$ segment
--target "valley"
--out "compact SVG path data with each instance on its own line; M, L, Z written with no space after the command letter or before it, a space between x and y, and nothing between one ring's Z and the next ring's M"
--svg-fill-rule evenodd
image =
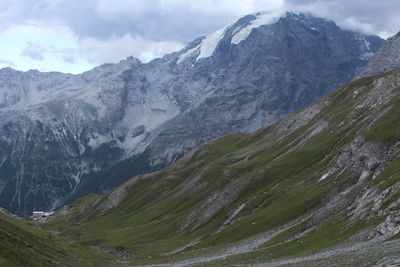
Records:
M400 124L397 110L399 103L400 70L396 69L384 75L364 78L345 85L315 104L251 134L228 135L199 147L175 163L159 172L137 176L106 195L93 195L58 211L54 220L47 224L46 228L60 231L61 235L83 245L88 244L103 248L122 247L135 264L199 264L203 262L238 263L247 264L255 262L265 263L273 261L291 263L340 258L356 250L361 255L373 255L374 247L387 246L395 254L387 256L392 260L396 260L399 228L398 196L400 191L398 169L399 154L398 143ZM385 135L381 131L381 126L386 128ZM99 240L98 232L103 233Z
M22 72L7 68L0 69L0 207L0 264L6 266L339 266L398 266L400 262L400 33L384 40L379 37L342 29L332 21L301 12L258 12L236 19L211 35L196 39L180 50L145 63L132 57L115 64L105 64L78 75L34 71ZM35 211L35 219L28 218Z

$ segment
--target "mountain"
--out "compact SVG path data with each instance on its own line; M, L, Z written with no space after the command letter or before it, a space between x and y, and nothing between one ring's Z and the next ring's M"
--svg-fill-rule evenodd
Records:
M363 71L360 76L368 76L380 74L386 72L395 68L400 67L400 32L395 35L389 38L372 58L366 67Z
M144 64L132 57L117 64L106 64L80 75L73 75L60 73L20 72L10 69L0 69L0 206L25 217L35 210L51 210L72 199L94 192L99 193L106 192L137 174L159 169L175 161L196 146L229 133L250 132L260 128L292 112L307 106L359 74L374 52L379 49L383 41L378 37L342 30L333 22L305 14L287 13L257 13L240 18L215 33L195 40L182 50Z
M106 195L92 195L57 211L54 220L44 226L49 230L60 231L60 237L83 246L93 246L95 252L117 247L131 260L125 265L163 264L155 266L224 265L260 264L270 266L337 266L394 266L400 263L400 115L400 68L382 75L364 78L346 84L318 102L251 134L232 134L198 147L170 166L160 171L135 177Z

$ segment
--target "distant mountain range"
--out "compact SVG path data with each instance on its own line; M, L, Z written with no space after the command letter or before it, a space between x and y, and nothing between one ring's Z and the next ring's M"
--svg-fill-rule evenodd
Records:
M73 75L60 73L20 72L8 68L0 70L0 206L20 215L27 216L34 210L51 210L74 198L93 192L106 192L134 175L159 169L173 162L197 146L228 133L245 133L254 131L288 114L310 105L336 88L358 76L376 51L381 47L383 40L376 36L369 36L341 29L333 22L306 14L285 12L287 13L256 13L241 18L209 36L196 39L182 50L144 64L131 57L116 64L106 64L80 75Z

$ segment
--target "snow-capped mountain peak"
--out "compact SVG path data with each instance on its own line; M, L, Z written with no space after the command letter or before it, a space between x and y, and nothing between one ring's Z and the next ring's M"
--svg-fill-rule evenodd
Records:
M212 56L221 40L224 38L227 33L231 34L231 44L237 45L248 37L253 29L257 28L261 26L270 24L275 22L286 14L286 11L275 11L273 12L259 12L246 16L251 19L243 23L239 23L242 17L234 20L226 26L203 38L199 44L193 48L189 49L179 57L177 64L182 62L186 59L195 56L196 62L202 58L207 58Z
M279 18L283 17L286 13L285 11L276 11L274 12L261 12L253 14L254 17L247 26L243 27L239 27L235 29L232 35L231 43L234 44L238 44L244 40L247 39L253 29L257 28L263 25L267 25L276 22Z
M178 64L182 62L186 59L195 55L197 55L196 60L197 61L202 58L207 58L213 55L214 52L222 38L224 37L227 30L231 25L232 24L227 24L229 25L223 28L222 28L211 34L206 37L203 37L203 38L199 44L193 48L190 49L180 56L178 60Z

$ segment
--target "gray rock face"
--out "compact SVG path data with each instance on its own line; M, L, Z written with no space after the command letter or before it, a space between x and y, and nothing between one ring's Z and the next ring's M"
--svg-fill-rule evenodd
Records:
M133 160L129 170L119 168L117 176L126 175L126 179L153 166L164 166L174 161L196 146L228 133L253 131L287 114L307 106L359 74L374 52L378 50L383 41L378 37L342 30L330 21L304 14L286 13L281 14L257 13L242 18L211 35L197 39L180 51L145 64L136 59L130 58L119 63L103 65L80 75L32 72L23 73L9 69L0 69L0 205L20 215L27 215L34 209L49 210L62 204L68 197L107 190L123 181L107 181L108 173L103 180L89 178L88 174L109 168L118 162L134 155L140 155Z
M77 188L82 176L90 172L101 170L128 156L135 147L146 138L149 133L180 112L178 105L165 98L157 91L147 91L149 84L139 71L141 63L130 59L114 65L104 65L84 74L75 76L56 73L25 73L7 69L0 70L0 82L3 104L0 112L0 205L22 215L28 215L33 210L51 209L62 203L67 196Z
M400 32L394 36L389 38L372 58L360 76L370 76L384 73L395 68L400 67Z
M246 16L225 30L211 58L198 58L198 53L194 52L182 60L181 65L191 66L196 73L203 73L203 69L211 70L211 80L203 91L207 96L204 100L188 109L170 123L155 139L150 146L155 155L155 162L174 161L174 156L190 149L194 146L230 132L251 132L294 111L304 108L356 76L372 55L380 46L382 42L379 38L365 36L352 32L343 31L332 22L302 14L287 13L273 24L264 25L252 30L248 38L235 45L235 32L264 15Z

